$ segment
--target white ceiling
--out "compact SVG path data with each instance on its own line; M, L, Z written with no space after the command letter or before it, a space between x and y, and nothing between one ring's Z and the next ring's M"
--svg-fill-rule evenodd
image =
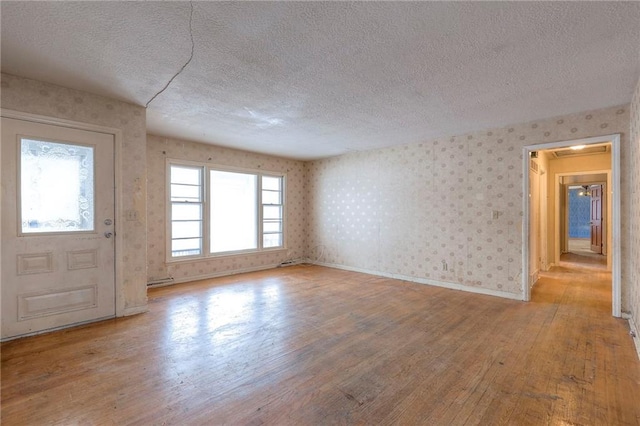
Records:
M152 101L147 112L148 130L153 133L301 159L318 158L358 150L423 141L429 139L629 102L640 73L640 2L385 2L40 2L1 2L2 71L145 105L190 58L191 42L189 23L192 6L193 58L165 91Z

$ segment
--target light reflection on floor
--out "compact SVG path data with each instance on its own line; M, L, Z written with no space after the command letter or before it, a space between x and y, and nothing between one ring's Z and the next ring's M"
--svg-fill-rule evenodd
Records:
M281 281L272 279L248 284L231 284L214 287L201 297L190 296L178 297L170 301L167 311L165 337L171 343L164 346L170 351L166 354L166 375L174 377L178 375L190 382L189 377L204 369L204 363L227 363L229 375L235 375L241 368L246 370L247 365L239 366L235 365L236 359L243 359L245 363L253 357L257 363L266 352L280 351L284 340L288 338L286 319L287 301L282 295ZM256 351L255 339L260 339L264 344ZM270 317L262 317L263 313L268 312ZM257 309L266 305L269 309ZM261 335L255 334L258 329Z

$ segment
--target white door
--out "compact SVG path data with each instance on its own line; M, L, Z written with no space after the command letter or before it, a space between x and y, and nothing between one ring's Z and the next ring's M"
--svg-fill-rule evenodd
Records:
M2 260L1 302L2 312L2 339L104 318L115 316L114 169L114 139L113 135L7 118L2 118L1 157L2 207Z

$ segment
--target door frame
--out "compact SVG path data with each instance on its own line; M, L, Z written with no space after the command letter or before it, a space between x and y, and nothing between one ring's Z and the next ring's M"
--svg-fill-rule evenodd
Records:
M122 273L124 264L121 251L118 248L123 246L123 237L119 231L119 223L122 216L121 211L122 201L121 158L123 138L121 130L114 128L53 117L34 114L1 108L0 111L0 117L37 123L107 134L113 136L114 140L114 230L115 237L114 246L114 256L115 277L114 281L115 293L115 317L125 316L126 311L125 306L123 280ZM0 168L3 160L0 157Z
M620 134L610 134L601 136L587 138L524 146L522 151L523 171L522 193L523 197L522 250L522 265L521 286L524 301L529 301L531 297L531 289L529 285L530 219L529 181L530 177L529 166L531 152L553 149L566 148L576 145L589 145L607 143L611 143L612 152L611 167L611 183L607 194L611 199L611 210L608 217L612 222L612 245L607 249L612 250L612 316L621 318L621 214L620 195L621 191L620 178Z
M611 271L612 266L609 248L610 244L610 234L608 230L609 220L610 201L607 195L611 180L611 170L604 170L598 171L561 173L557 174L556 187L557 193L562 192L566 209L563 216L562 212L557 212L564 227L555 226L559 232L563 228L564 234L560 233L559 250L554 253L554 264L558 266L561 254L566 253L568 248L569 232L569 187L573 185L577 185L581 186L586 185L602 185L604 197L603 210L604 223L603 230L603 244L604 254L607 259L607 270ZM603 175L607 175L606 181L594 180L586 182L581 182L581 185L576 183L570 184L561 184L562 177L569 176L578 176ZM565 191L560 191L564 185ZM556 205L558 205L559 200L556 200ZM565 244L562 244L563 240Z

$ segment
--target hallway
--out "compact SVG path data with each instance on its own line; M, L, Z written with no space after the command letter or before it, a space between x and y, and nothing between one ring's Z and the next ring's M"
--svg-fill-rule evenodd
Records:
M540 273L540 278L532 290L532 302L557 304L559 310L569 308L576 309L576 314L595 315L595 313L604 314L611 316L611 272L606 270L606 257L598 254L574 253L570 252L561 255L560 266L552 267L550 271Z

